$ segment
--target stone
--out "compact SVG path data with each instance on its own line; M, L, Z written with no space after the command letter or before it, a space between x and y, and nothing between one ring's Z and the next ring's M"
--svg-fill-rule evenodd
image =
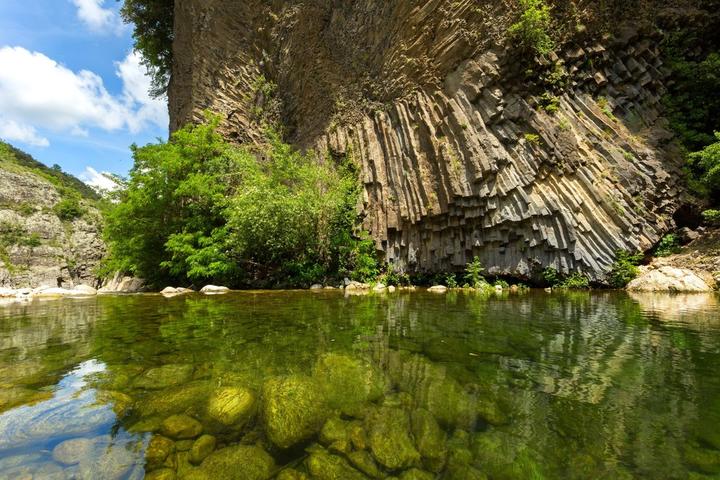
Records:
M173 480L177 479L175 471L169 468L163 468L151 471L144 476L144 480Z
M248 389L237 387L223 387L215 390L210 396L208 400L207 413L209 417L223 425L240 428L251 418L255 411L256 402L254 393Z
M216 446L216 438L210 435L203 435L194 442L190 451L189 462L195 465L198 465L214 451Z
M345 285L345 290L351 291L356 290L364 291L362 290L370 290L371 286L368 284L355 281L351 281Z
M428 291L432 293L446 293L448 289L446 286L440 285L436 285L429 288Z
M214 480L268 480L276 467L273 459L268 453L258 446L238 445L217 450L209 455L201 464L200 471L208 478Z
M151 389L161 389L186 383L192 378L194 367L189 364L170 364L159 367L149 369L135 379L134 385L136 388Z
M175 445L173 441L161 435L153 435L149 442L145 452L145 460L147 465L151 468L161 466L165 461L175 450Z
M346 460L339 456L330 454L321 450L312 452L307 460L307 467L313 479L322 480L367 480L366 476L352 467Z
M180 414L178 415L173 415L164 420L161 426L161 432L165 435L174 439L188 439L196 437L202 432L203 428L200 422L187 415Z
M262 413L266 434L273 444L282 449L288 448L317 434L322 427L328 415L328 410L319 385L311 377L297 376L277 377L267 380L263 386L263 397Z
M399 408L382 407L373 411L365 420L368 437L369 445L374 457L383 465L392 470L408 468L419 463L421 454L416 450L410 435L410 418L406 411Z
M91 438L76 438L61 442L52 449L52 458L57 462L66 465L71 465L79 463L82 459L91 455L97 441Z
M423 458L423 462L428 469L434 472L439 472L443 469L447 455L446 436L431 413L427 410L423 409L417 409L412 414L412 431L418 451Z
M363 408L367 402L378 400L383 394L386 388L386 382L381 372L372 366L368 361L338 354L323 354L317 361L313 369L313 376L329 406L341 410L344 414L353 415Z
M101 478L104 480L119 480L124 478L137 461L132 448L131 444L107 444L95 450L94 454L81 460L78 471L78 480L95 480Z
M349 423L337 417L330 417L325 423L321 430L319 439L322 444L327 446L338 441L344 442L349 440Z
M630 291L677 292L708 292L712 291L711 287L703 280L693 272L689 270L667 266L663 266L657 269L648 271L631 281L626 288Z
M206 414L207 400L212 390L212 385L207 381L194 381L185 384L160 390L151 390L148 395L143 398L143 401L136 402L135 409L140 413L142 418L148 418L153 416L187 412L191 411L195 415L199 417Z
M310 288L310 290L319 290L323 289L323 285L321 284L313 284Z
M378 467L372 455L368 452L364 450L360 450L358 451L353 451L346 454L347 458L353 466L363 473L372 478L382 478L383 474Z
M80 284L75 286L72 290L72 291L74 295L83 295L92 296L97 295L97 290L89 285Z
M201 293L208 294L220 294L227 293L231 290L229 288L224 286L206 285L200 290Z
M476 434L472 439L470 446L471 450L470 457L475 465L492 478L545 478L542 472L538 461L539 455L530 449L520 438L504 432L495 430L484 432Z
M394 293L396 291L396 287L392 285L391 285L387 287L387 292L390 293Z
M381 293L386 291L387 290L387 286L381 283L378 283L374 285L373 290L374 292Z
M277 475L276 480L310 480L308 476L304 473L300 472L297 470L290 468L286 468Z
M417 469L418 468L414 468L403 472L400 476L400 480L435 480L435 475L431 473Z
M178 289L177 288L168 286L169 287L166 287L162 290L160 292L161 294L166 295L175 294L179 293Z

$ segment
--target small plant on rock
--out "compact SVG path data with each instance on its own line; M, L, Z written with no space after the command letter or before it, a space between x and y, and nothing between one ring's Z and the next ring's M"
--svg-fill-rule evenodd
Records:
M484 268L477 255L471 262L466 265L465 273L465 279L470 286L474 288L479 288L486 283L485 279L482 274Z
M653 254L657 257L665 257L679 252L681 248L680 241L677 235L673 233L671 233L664 236L660 241L656 247Z
M510 27L508 33L524 47L534 50L537 53L542 55L550 53L554 47L554 43L548 32L551 23L550 8L543 0L520 0L522 12L517 22Z
M617 260L614 262L608 275L608 283L615 288L623 288L631 281L638 276L639 272L638 266L642 258L642 254L632 254L627 251L621 250L617 252Z

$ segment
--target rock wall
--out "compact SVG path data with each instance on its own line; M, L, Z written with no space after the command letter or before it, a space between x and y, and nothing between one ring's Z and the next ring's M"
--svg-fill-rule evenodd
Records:
M89 204L82 205L86 211L81 217L71 221L62 221L52 209L62 198L56 186L44 179L31 173L8 170L0 167L0 287L21 288L35 288L43 285L68 287L81 284L98 287L98 280L95 275L95 268L105 253L105 246L101 239L101 214Z
M200 118L204 108L224 114L223 133L240 144L258 141L265 123L280 123L287 139L302 148L339 155L352 154L362 167L364 225L388 260L402 270L420 272L459 270L477 255L490 273L532 278L548 265L564 272L583 271L600 281L619 250L648 250L673 224L672 215L682 201L679 153L670 141L660 102L668 74L658 50L659 36L633 27L615 27L612 35L564 33L557 53L536 62L519 52L504 35L517 13L512 2L381 0L245 1L187 0L175 2L175 60L169 96L172 128ZM600 24L602 13L588 6L573 14L574 32ZM644 16L649 11L663 2L641 2ZM627 9L621 19L636 20L640 12ZM570 8L558 1L555 9Z

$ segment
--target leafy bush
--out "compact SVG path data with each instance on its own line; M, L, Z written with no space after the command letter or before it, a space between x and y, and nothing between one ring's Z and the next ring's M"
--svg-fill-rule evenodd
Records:
M542 275L543 278L547 284L554 288L571 289L586 289L590 287L589 278L580 272L576 272L569 275L563 275L555 269L551 267L548 267L543 270Z
M410 279L407 273L401 273L396 271L394 265L388 264L385 272L377 278L377 281L385 285L399 286L403 286L410 285Z
M59 219L66 221L71 221L83 215L84 211L79 201L76 197L72 196L60 200L53 208L54 213L58 216Z
M255 152L226 143L216 131L219 119L209 115L206 124L186 127L173 134L170 142L133 148L135 163L126 187L118 196L119 202L108 209L105 233L112 253L104 271L120 270L132 272L156 283L212 281L235 285L304 285L321 281L328 275L346 274L358 280L367 281L377 277L379 269L374 242L366 234L356 238L352 233L357 217L356 209L359 187L351 159L336 167L329 158L322 161L295 151L270 131L262 159Z
M477 255L471 262L466 265L465 272L465 280L470 286L474 288L478 288L486 283L485 279L482 275L484 268Z
M697 188L700 192L705 194L716 203L720 200L720 132L715 132L715 142L707 146L700 151L690 154L688 158L688 167L692 175L698 181Z
M540 54L546 54L552 51L555 45L548 32L551 21L550 12L551 8L542 0L520 0L522 12L518 21L510 27L508 32L510 36L519 41L522 47L531 49Z
M621 250L617 252L617 260L614 262L608 275L608 283L615 288L623 288L631 281L638 276L639 272L637 267L642 259L642 254L632 254L627 251Z
M705 222L711 225L716 226L720 226L720 210L709 209L702 212L702 216Z
M679 252L681 247L680 245L680 241L677 235L672 233L664 236L657 245L654 250L654 255L657 257L665 257Z
M458 285L455 274L451 273L447 275L445 279L445 285L449 288L456 288L459 286Z

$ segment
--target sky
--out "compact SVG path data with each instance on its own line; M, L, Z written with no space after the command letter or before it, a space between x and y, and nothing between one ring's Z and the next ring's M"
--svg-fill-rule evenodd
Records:
M97 186L109 187L102 171L125 176L133 164L129 146L134 143L140 145L168 139L167 99L153 99L148 94L150 81L137 53L133 52L132 27L122 23L118 13L121 2L114 0L0 0L0 138L25 151L47 165L59 164L63 170Z

